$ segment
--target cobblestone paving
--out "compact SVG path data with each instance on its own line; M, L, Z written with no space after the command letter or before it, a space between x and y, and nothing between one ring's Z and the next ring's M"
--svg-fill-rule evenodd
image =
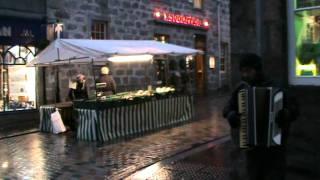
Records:
M199 100L196 106L196 117L194 121L174 128L164 130L141 137L113 143L114 144L101 144L94 142L89 142L77 141L73 132L57 135L42 133L37 133L0 140L0 161L1 165L0 172L0 176L4 179L117 179L125 177L142 168L159 161L164 158L169 157L177 153L196 146L200 144L228 134L229 128L225 120L221 118L221 108L227 98L223 97L212 97L205 100Z
M126 180L138 180L142 179L155 180L171 180L169 179L186 180L198 179L205 180L230 180L247 179L245 175L245 161L244 154L239 151L235 152L235 148L229 137L229 138L224 138L223 142L218 143L212 147L203 147L205 148L195 153L199 147L193 149L184 153L188 155L177 155L173 157L155 164L135 173L132 175L126 178Z
M237 151L230 143L226 143L195 154L181 160L168 162L164 161L159 162L151 166L145 168L129 176L125 179L146 179L150 180L159 179L179 179L183 180L190 179L212 179L237 180L235 179L247 180L246 176L245 167L246 164L243 152ZM319 116L319 102L320 98L310 95L305 95L302 91L299 97L297 95L301 113L297 120L292 123L291 126L287 146L286 158L287 156L286 180L320 180L320 142L319 129L320 125ZM154 169L149 169L150 167L154 167ZM172 159L176 156L169 158Z

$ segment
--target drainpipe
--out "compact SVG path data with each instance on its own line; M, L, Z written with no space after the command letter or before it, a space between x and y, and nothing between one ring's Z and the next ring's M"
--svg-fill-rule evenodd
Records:
M261 31L262 27L262 5L261 7L262 3L261 0L256 0L256 45L257 47L256 52L260 57L262 54L262 38L261 34L262 35Z
M218 69L217 67L218 73L218 89L222 88L221 87L221 71L220 73L221 69L220 70L221 66L221 63L220 65L221 61L221 17L220 19L221 11L221 0L217 0L217 19L218 23L217 21L218 37L218 64L217 62Z

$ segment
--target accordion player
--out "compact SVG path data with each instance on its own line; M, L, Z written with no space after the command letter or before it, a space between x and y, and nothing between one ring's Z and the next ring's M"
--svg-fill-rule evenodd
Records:
M283 91L278 88L272 87L257 87L247 86L239 91L238 96L238 108L240 115L240 134L239 138L240 142L240 148L247 148L255 146L262 146L267 147L281 145L281 130L276 122L276 116L279 111L283 108L283 100L284 96Z

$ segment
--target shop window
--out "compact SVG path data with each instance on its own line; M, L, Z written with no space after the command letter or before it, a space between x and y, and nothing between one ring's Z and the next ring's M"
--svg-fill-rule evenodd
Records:
M295 7L298 8L304 8L309 7L320 6L320 1L318 0L295 0Z
M91 38L94 39L107 39L107 23L102 21L94 21L92 22L91 31Z
M295 38L296 42L295 47L295 72L296 76L301 77L314 77L320 75L320 9L313 9L310 10L295 11L294 17L295 17L294 23L295 27Z
M22 46L0 46L0 51L1 55L0 62L1 65L0 70L0 111L10 111L30 109L34 109L36 106L36 98L35 89L36 85L35 80L35 67L27 67L26 64L31 61L34 57L35 53L35 48L30 46L26 47Z
M194 8L198 9L202 9L203 7L203 0L193 0L193 2Z

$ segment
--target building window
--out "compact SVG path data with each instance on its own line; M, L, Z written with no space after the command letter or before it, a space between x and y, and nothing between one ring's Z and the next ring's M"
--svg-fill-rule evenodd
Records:
M228 60L228 48L229 48L227 43L221 43L221 51L220 70L221 72L225 72L226 70L226 63Z
M36 94L35 87L36 89L35 74L35 67L27 67L26 64L31 61L34 57L35 53L35 48L30 46L27 47L23 46L0 46L0 107L0 111L10 111L30 109L34 109L36 106Z
M154 40L157 41L159 41L163 43L168 43L169 41L169 35L161 34L155 34L154 36Z
M193 2L194 8L201 9L203 8L203 0L193 0Z
M102 21L94 21L92 22L91 31L91 38L94 39L107 39L107 23Z

